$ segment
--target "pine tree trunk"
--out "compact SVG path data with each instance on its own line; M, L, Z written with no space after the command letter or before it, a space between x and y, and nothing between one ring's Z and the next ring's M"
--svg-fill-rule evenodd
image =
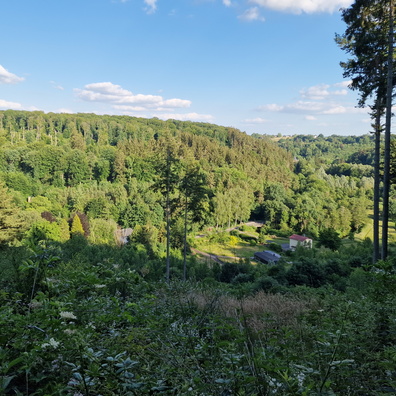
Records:
M188 199L186 195L185 201L184 228L184 243L183 262L183 281L186 281L186 264L187 244L187 230L188 210Z
M170 279L170 161L169 157L170 157L169 149L168 147L167 154L167 169L166 192L166 280L169 285Z
M373 222L373 265L379 260L380 256L380 248L379 227L380 209L379 211L380 191L380 151L381 129L381 107L379 95L377 97L377 103L375 123L374 127L375 129L375 146L374 169L374 198L373 203L374 207Z
M386 109L385 138L384 160L383 197L383 213L382 236L382 260L386 260L388 255L388 231L389 209L390 172L390 151L391 129L392 105L393 81L393 46L394 42L393 31L393 0L389 0L389 33L388 56L388 67L387 86Z

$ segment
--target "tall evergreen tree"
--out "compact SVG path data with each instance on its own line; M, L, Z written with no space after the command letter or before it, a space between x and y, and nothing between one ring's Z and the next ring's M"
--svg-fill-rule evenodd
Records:
M19 210L13 202L12 196L9 193L7 187L5 187L3 183L0 183L0 244L6 244L11 242L17 237L18 233L22 226L22 220L18 217Z
M362 107L366 106L368 99L374 98L370 105L371 115L374 120L375 148L374 232L374 244L373 261L376 262L379 258L379 223L380 153L380 135L382 130L381 119L391 99L393 87L393 70L392 66L393 48L393 24L392 20L393 0L356 0L350 7L342 11L342 18L347 25L344 35L336 35L336 43L352 57L345 62L341 62L344 72L344 77L353 79L349 88L359 91L360 95L358 106ZM383 232L383 243L387 244L387 228ZM386 129L390 131L390 116L388 112ZM384 220L387 226L387 207L384 207ZM383 198L387 197L386 187ZM389 184L385 178L384 182Z
M183 244L184 248L183 257L183 280L186 280L187 267L186 263L187 247L187 236L189 213L195 221L199 221L202 216L202 210L205 200L207 203L207 192L206 183L207 183L205 175L200 169L198 165L191 165L186 170L180 184L180 189L183 195L182 200L182 204L184 207L184 229ZM209 207L205 207L206 212Z
M71 228L71 235L78 234L84 235L84 230L79 216L76 213L73 218Z
M390 177L390 159L391 137L391 123L393 98L394 78L393 64L394 50L394 0L389 0L388 9L388 16L389 20L388 25L388 38L387 61L387 82L386 105L385 141L384 154L384 177L383 181L384 185L383 199L382 240L382 258L383 260L387 259L388 253L388 232L389 210Z
M170 251L171 227L172 195L178 187L179 181L180 162L177 156L177 145L175 140L168 132L163 137L159 137L156 135L157 146L156 150L155 167L157 171L157 179L154 188L162 193L164 197L164 205L166 221L166 280L169 284L170 278Z

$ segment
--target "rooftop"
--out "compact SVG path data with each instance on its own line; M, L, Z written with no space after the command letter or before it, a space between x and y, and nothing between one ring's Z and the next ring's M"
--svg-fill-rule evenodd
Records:
M296 240L301 242L312 239L307 237L294 234L289 237L289 239L291 239Z

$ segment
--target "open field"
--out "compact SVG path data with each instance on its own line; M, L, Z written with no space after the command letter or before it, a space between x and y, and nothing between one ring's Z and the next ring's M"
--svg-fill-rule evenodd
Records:
M359 241L363 241L364 239L369 238L373 241L373 213L372 211L368 211L368 215L369 219L365 226L363 228L361 232L355 235L355 239ZM389 233L389 242L392 243L396 242L396 235L395 222L390 221L389 224L388 235ZM382 222L381 219L379 224L380 230L380 239L382 235Z
M223 243L210 241L209 238L204 237L199 239L199 241L195 246L197 250L214 256L218 256L223 259L228 256L233 261L240 259L244 259L253 257L255 252L267 250L269 249L268 244L259 244L253 245L250 243L241 239L238 239L237 243ZM272 236L268 236L265 240L269 243L284 244L290 241L286 238L281 238ZM242 234L257 237L259 234L250 232L248 233L243 232Z
M212 255L221 256L233 257L244 258L249 258L253 256L256 251L264 250L264 245L259 245L253 246L243 240L234 246L231 246L227 244L215 243L205 243L197 245L197 249Z

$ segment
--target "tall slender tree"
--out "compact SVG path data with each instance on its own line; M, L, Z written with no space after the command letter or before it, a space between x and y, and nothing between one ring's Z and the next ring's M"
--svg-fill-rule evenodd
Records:
M19 211L16 205L14 204L13 199L7 188L2 181L0 184L0 245L9 243L13 241L17 236L23 225L22 223L23 221L19 215Z
M374 99L369 105L371 112L371 116L374 120L375 150L374 217L374 239L373 262L379 260L379 222L380 212L379 208L380 194L380 149L382 125L381 121L388 103L388 97L391 101L393 86L393 67L391 58L393 57L393 41L389 38L393 37L393 0L357 0L347 9L343 10L342 17L347 26L345 33L341 35L336 35L336 43L352 57L341 64L344 70L344 78L351 78L350 88L359 91L360 95L358 106L362 107L366 106L369 99ZM383 232L383 244L387 242L387 227ZM388 208L384 206L383 211L387 224L387 214ZM390 132L390 117L387 123ZM385 189L384 199L387 194ZM385 178L384 182L389 184ZM382 252L384 258L384 250Z
M205 174L200 170L199 166L195 164L190 164L185 170L185 172L180 184L180 188L182 195L182 204L184 212L184 217L183 256L183 280L186 281L187 269L187 264L186 260L187 252L187 239L188 223L189 217L196 222L202 219L203 213L208 211L208 199L207 195L208 191L206 187L207 183ZM206 202L207 206L204 206Z
M166 280L168 284L170 281L170 251L171 227L172 194L173 194L180 183L180 162L177 156L177 145L175 140L168 131L163 137L154 136L157 142L155 161L155 166L157 173L157 180L154 186L155 189L163 194L164 198L164 205L166 220Z
M389 0L388 9L388 16L389 20L388 25L388 38L387 61L387 82L386 105L385 141L384 154L384 177L383 181L384 187L383 195L382 244L382 259L385 260L388 255L388 232L389 210L390 173L390 157L391 135L391 124L393 95L394 79L393 63L394 51L394 0Z

